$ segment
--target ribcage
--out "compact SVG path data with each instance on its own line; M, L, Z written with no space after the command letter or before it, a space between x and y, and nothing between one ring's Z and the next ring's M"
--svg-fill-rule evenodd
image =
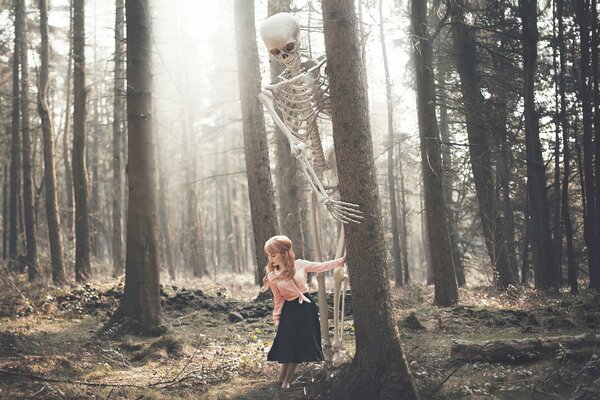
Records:
M282 120L294 136L305 144L310 138L310 145L313 155L313 163L317 170L325 170L325 160L318 128L317 118L330 116L330 109L329 86L326 76L322 72L326 66L324 60L306 72L298 76L272 86L275 104L282 114Z

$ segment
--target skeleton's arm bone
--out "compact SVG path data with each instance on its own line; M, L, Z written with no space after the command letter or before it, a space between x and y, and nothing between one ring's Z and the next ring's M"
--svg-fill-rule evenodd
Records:
M323 204L324 204L332 216L336 219L344 223L360 223L363 218L362 212L356 204L335 200L329 197L308 159L305 154L301 154L298 158L300 159L303 171L306 176L318 199Z
M259 98L262 103L267 109L271 115L276 124L289 141L292 153L296 157L297 157L304 152L305 147L304 143L300 142L285 125L275 110L273 106L273 93L269 90L264 90L259 94Z

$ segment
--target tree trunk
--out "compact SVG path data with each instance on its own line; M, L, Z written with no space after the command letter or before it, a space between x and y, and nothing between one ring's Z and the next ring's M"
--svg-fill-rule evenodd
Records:
M75 202L75 239L76 243L75 256L76 282L85 282L91 277L90 253L90 237L88 193L88 182L86 162L86 145L87 141L86 120L85 58L85 9L84 0L74 0L74 13L73 24L74 34L73 39L74 83L73 142L72 161Z
M172 241L170 231L168 214L168 208L166 194L169 193L169 189L164 169L162 146L158 146L157 151L157 163L159 184L158 199L160 241L164 250L164 251L161 257L162 262L167 265L167 269L171 280L176 280L176 275L175 265L172 247Z
M3 260L6 261L8 260L8 243L9 223L9 219L8 205L10 189L9 183L9 179L8 168L5 162L3 165L3 188L2 225L3 227L2 232L2 236Z
M53 124L47 100L48 84L49 54L50 49L48 39L49 34L48 25L48 11L47 0L39 0L41 41L40 52L41 63L39 75L38 102L38 110L42 122L42 126L44 149L44 173L46 200L46 210L48 225L48 232L50 244L52 271L52 279L54 283L59 285L65 283L65 274L63 262L62 246L60 221L58 206L54 158L54 149Z
M444 199L447 206L448 223L453 259L457 280L457 284L461 287L466 284L461 252L458 246L458 232L454 209L453 208L453 182L452 159L449 128L446 86L447 72L447 67L446 60L438 60L438 70L440 74L440 81L438 85L440 102L439 109L440 120L439 123L439 129L442 142L442 162Z
M516 278L513 274L514 267L510 265L505 237L503 230L504 224L500 215L500 202L496 194L493 173L490 141L486 128L486 119L485 101L480 88L477 67L476 47L473 34L463 21L462 3L452 7L452 14L455 21L453 32L457 69L460 76L461 89L465 111L465 118L468 136L470 161L473 174L484 238L491 264L498 276L498 286L504 288L516 283Z
M442 184L443 176L439 134L436 113L436 102L434 82L432 45L427 30L427 16L426 4L420 1L414 0L412 4L412 29L416 39L414 56L416 71L417 103L418 121L421 140L421 161L423 173L424 195L427 227L435 285L435 303L441 306L448 306L458 301L458 292L449 234L447 227L447 209L444 201Z
M127 87L128 156L129 204L127 220L126 265L126 277L123 297L119 306L109 324L126 319L132 322L131 330L145 334L156 334L164 331L161 321L159 286L159 277L156 186L156 166L153 131L152 75L151 66L152 41L151 36L151 9L149 0L126 0L127 67L126 71Z
M352 289L354 318L356 330L356 353L353 361L342 376L342 381L334 390L334 398L355 399L414 399L418 398L404 354L393 314L385 253L380 204L378 193L369 120L365 73L361 59L354 2L343 0L323 0L322 5L325 41L331 90L333 137L339 175L339 188L341 199L359 205L365 217L361 224L348 224L345 228L350 285Z
M264 275L264 267L267 263L267 258L263 250L264 244L268 239L276 234L278 226L274 203L273 190L269 165L269 159L267 138L263 110L258 97L260 90L260 74L254 17L254 3L246 0L234 0L234 10L236 38L239 90L243 123L243 129L245 156L251 214L254 237L257 273L256 278L256 284L261 286Z
M560 108L559 117L562 131L563 149L563 177L561 198L562 206L562 222L564 226L564 231L567 244L567 262L568 280L571 292L573 294L577 293L578 289L577 277L578 267L576 263L573 234L573 227L569 202L569 186L571 170L571 162L567 113L566 104L566 88L565 79L566 57L566 51L564 39L564 30L563 17L564 5L563 0L558 0L556 6L557 10L558 34L560 71L558 79L558 90L560 94Z
M535 285L537 289L559 288L559 282L552 243L546 182L545 168L540 141L539 120L535 107L535 81L538 34L537 25L537 0L520 0L519 4L521 10L523 31L522 36L524 80L524 105L526 148L527 178L527 189L530 205L529 209L531 225L533 261L535 276Z
M402 160L398 162L399 168L400 191L401 205L401 216L402 214L401 225L400 237L402 256L402 262L404 273L404 283L406 284L411 281L410 274L408 256L408 227L407 223L408 215L408 210L406 202L405 180L403 170Z
M19 226L18 222L19 210L19 199L21 196L21 146L20 123L20 76L19 71L21 46L19 36L15 35L14 47L12 64L13 68L12 77L12 102L11 125L10 193L10 200L9 213L10 217L8 241L9 241L9 260L12 272L17 272L19 268L17 260L19 255ZM18 25L20 19L15 18L15 32L19 32L21 28Z
M579 99L581 103L583 115L583 139L584 177L586 204L584 216L584 236L586 245L591 288L600 289L600 256L597 244L599 233L597 223L598 218L596 205L597 197L595 186L596 180L594 174L593 111L590 64L590 11L586 0L575 0L575 19L579 26L580 40L580 75L578 80L579 90ZM595 143L595 146L600 147L600 143Z
M28 270L28 276L30 281L34 280L40 277L40 271L38 263L37 244L37 237L35 216L34 197L32 145L29 116L29 79L28 50L26 4L25 0L17 0L16 19L19 20L17 33L20 41L21 87L21 119L22 145L23 201L26 242L27 253L26 256L26 263Z
M69 37L69 49L67 65L66 86L66 91L65 120L63 132L63 163L65 178L65 189L64 194L66 202L66 209L64 212L66 225L69 239L72 238L74 227L74 194L73 173L69 158L70 154L69 135L71 124L71 97L73 49L73 0L69 0L69 12L70 18Z
M596 193L600 192L600 91L599 50L600 32L598 29L598 13L597 0L591 0L590 6L591 10L591 21L590 25L591 37L591 75L588 82L589 88L593 93L591 100L595 106L594 117L594 147L595 161L594 168ZM600 290L600 200L596 199L595 209L596 221L595 225L596 229L595 240L596 263L590 271L590 287Z
M387 51L385 40L383 9L383 0L379 0L380 36L380 40L382 51L384 71L386 86L388 133L387 148L388 157L387 162L387 175L390 206L392 238L392 268L394 272L395 282L395 286L402 286L403 280L400 246L398 214L396 199L396 192L394 172L394 126L393 111L392 88L388 62Z
M112 162L113 176L112 201L112 252L113 274L114 278L119 276L124 272L122 213L123 182L122 177L124 173L122 168L121 151L121 137L123 134L122 115L123 105L122 98L124 91L123 61L124 47L124 31L125 27L124 14L124 0L116 0L115 17L115 47L114 62L115 66L114 77L115 77L114 86L112 138Z

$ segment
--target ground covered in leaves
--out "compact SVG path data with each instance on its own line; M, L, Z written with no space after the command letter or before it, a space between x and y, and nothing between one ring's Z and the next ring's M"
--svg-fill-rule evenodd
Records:
M185 284L164 285L161 290L164 322L169 331L161 337L137 337L121 332L118 328L99 334L101 328L115 309L122 294L122 284L117 281L106 281L62 289L28 285L23 277L4 275L0 280L0 399L325 399L337 371L321 364L301 365L291 389L281 390L276 386L277 366L265 361L274 333L270 315L271 303L252 301L255 292L250 277L221 276L216 280L203 280ZM600 294L583 290L577 297L567 294L541 294L527 288L515 288L503 293L485 287L462 290L460 305L448 308L432 306L431 288L412 285L393 289L393 299L405 352L422 399L490 399L531 400L554 399L587 400L600 399L600 351L595 348L574 352L560 347L554 352L527 362L472 362L455 360L450 353L452 340L498 340L598 333L600 322ZM354 344L352 320L350 315L345 327L348 353L352 354Z

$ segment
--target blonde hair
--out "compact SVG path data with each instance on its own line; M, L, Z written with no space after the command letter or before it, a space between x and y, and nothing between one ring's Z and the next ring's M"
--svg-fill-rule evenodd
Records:
M267 255L279 253L283 254L283 263L280 263L279 267L282 271L280 275L274 278L274 280L286 279L287 280L292 279L295 273L295 269L294 265L295 259L295 255L292 246L292 242L286 235L276 235L267 240L264 246L264 250ZM265 275L263 279L263 286L260 291L265 291L269 288L268 283L269 282L268 275L276 269L269 260L265 268Z

